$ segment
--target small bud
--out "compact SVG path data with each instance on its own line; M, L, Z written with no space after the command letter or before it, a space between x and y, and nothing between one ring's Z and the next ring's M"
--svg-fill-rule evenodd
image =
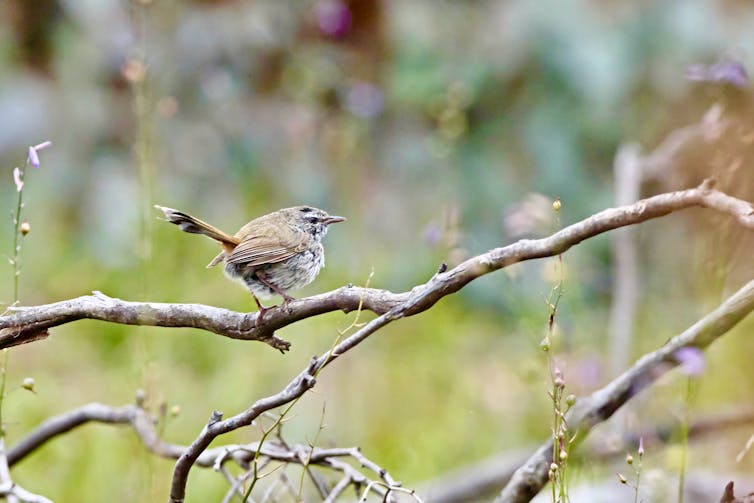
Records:
M27 162L34 167L37 168L40 166L40 161L38 151L48 148L52 145L52 141L45 141L36 145L28 147L28 153Z
M13 177L14 183L16 187L17 192L21 192L23 188L24 184L23 179L23 173L19 167L15 167L13 171Z
M141 408L143 407L147 397L147 394L145 390L141 389L137 389L136 393L135 394L135 402L137 406Z
M634 460L633 456L629 453L628 453L626 457L626 462L628 465L632 465Z
M32 392L36 394L35 386L35 382L34 378L31 377L27 377L23 379L22 384L22 388Z
M568 459L568 455L567 451L563 448L562 447L559 453L559 459L563 461L565 461Z
M621 484L627 484L627 480L622 474L618 473L617 475Z
M558 467L557 463L553 462L550 466L550 470L548 470L552 473L556 473L558 471Z
M549 352L550 348L550 342L549 337L545 337L540 343L540 348L545 352Z
M639 445L638 450L637 452L640 458L643 457L644 453L643 437L640 437L639 441Z
M31 228L29 223L28 220L24 220L21 224L20 227L20 231L23 236L25 236L30 232Z
M561 372L557 370L556 370L553 382L556 388L564 388L565 386L565 380Z
M178 416L181 412L181 408L179 405L175 405L171 407L170 411L170 415L173 417L174 417Z
M562 206L562 204L560 198L557 198L553 201L552 206L552 207L555 212L559 212Z
M565 400L567 405L570 407L572 407L576 402L576 396L573 394L569 394L566 398Z

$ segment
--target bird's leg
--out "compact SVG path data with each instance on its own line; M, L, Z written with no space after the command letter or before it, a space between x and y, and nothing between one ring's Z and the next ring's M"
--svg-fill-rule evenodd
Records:
M260 282L269 288L274 291L283 298L283 307L287 307L287 304L295 299L287 294L275 285L268 281L265 275L257 270L256 275Z
M255 325L258 325L262 323L263 318L265 314L268 310L268 308L264 307L259 300L256 295L252 292L249 293L251 293L254 300L258 307L258 315L256 319Z
M282 292L279 292L279 293L283 298L283 305L286 305L292 301L296 300L296 299Z

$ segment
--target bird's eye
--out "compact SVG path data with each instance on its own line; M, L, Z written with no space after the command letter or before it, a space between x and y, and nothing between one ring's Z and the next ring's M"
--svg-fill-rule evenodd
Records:
M319 217L313 215L311 216L306 217L306 220L311 223L316 223L320 221Z

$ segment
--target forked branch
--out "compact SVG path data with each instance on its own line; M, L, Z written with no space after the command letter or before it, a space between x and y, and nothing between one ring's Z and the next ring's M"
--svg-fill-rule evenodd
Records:
M244 411L226 420L215 414L194 441L179 459L174 469L170 503L183 503L189 470L199 456L215 438L220 435L249 424L262 413L297 399L314 386L316 373L391 321L416 314L429 308L443 297L457 291L474 279L490 272L520 261L560 254L572 246L588 238L615 228L641 222L692 206L709 207L728 214L741 224L749 228L754 228L754 210L750 204L712 189L712 181L707 181L697 188L655 196L624 207L605 210L582 221L567 227L549 237L536 240L523 240L502 248L498 248L472 258L446 272L439 272L426 283L416 287L408 293L406 299L379 316L339 343L330 351L315 359L280 392L257 401Z
M236 444L220 446L205 450L196 460L197 465L223 472L229 480L231 487L229 494L240 493L243 497L243 473L239 478L224 466L232 462L247 472L259 453L258 462L266 463L272 461L279 463L299 465L303 467L318 466L341 474L341 483L325 489L325 496L334 500L345 487L354 486L358 489L369 486L372 492L384 499L390 490L412 493L399 485L387 471L363 455L358 448L322 448L289 443L281 441L254 442L247 444ZM178 459L187 447L166 442L159 435L155 419L148 411L138 404L115 407L97 403L91 403L48 419L7 452L8 465L14 465L47 442L80 426L90 423L100 423L130 426L148 450L157 456L170 459ZM358 470L345 461L350 459L363 469ZM13 494L5 491L0 484L0 495ZM24 499L24 501L50 501L46 499L36 500Z
M262 324L257 325L257 313L240 313L203 305L130 302L110 298L100 293L44 306L10 308L15 313L0 318L0 348L29 342L45 336L50 328L80 319L89 318L123 324L198 328L231 338L263 341L282 351L288 349L289 343L276 337L275 331L299 320L330 311L370 310L380 315L315 359L280 392L258 400L245 410L227 419L216 411L192 444L182 450L174 469L170 501L176 503L184 502L188 474L214 439L223 434L250 424L263 413L297 399L314 386L318 372L391 321L424 312L442 298L456 292L476 278L518 262L558 255L584 240L614 229L639 223L691 207L703 207L723 213L746 228L754 228L754 209L751 204L713 189L713 182L708 180L696 188L657 195L626 206L604 210L542 239L523 240L473 257L447 271L442 269L426 282L403 294L368 288L346 287L320 295L291 302L284 308L269 309ZM751 310L754 283L750 283L716 311L673 341L664 349L640 360L641 368L635 372L640 376L659 362L671 361L672 348L692 344L702 347L731 327ZM636 375L626 373L604 390L578 404L569 423L587 429L607 417L639 389L631 386ZM546 443L508 486L515 489L519 483L532 490L543 485L541 468L550 447Z

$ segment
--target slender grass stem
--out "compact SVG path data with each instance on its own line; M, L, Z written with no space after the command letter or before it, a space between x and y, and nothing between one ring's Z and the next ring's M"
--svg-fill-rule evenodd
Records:
M13 221L14 227L13 250L13 303L19 302L20 267L20 243L19 238L20 234L21 216L23 205L23 190L19 190L18 193L16 208L14 214Z
M20 239L21 233L21 221L23 206L23 185L20 185L17 194L16 206L13 215L13 252L12 256L13 274L13 304L17 304L20 299L20 281L21 265L20 261L21 243ZM5 429L3 419L3 407L7 380L8 356L8 348L2 350L2 357L0 367L0 438L5 436ZM22 183L26 169L18 175ZM29 164L27 159L26 168L28 168Z
M687 459L689 426L690 405L692 397L693 387L693 377L689 376L687 379L686 391L684 405L684 412L680 430L681 440L681 456L677 499L678 503L683 503L684 497L685 476Z

